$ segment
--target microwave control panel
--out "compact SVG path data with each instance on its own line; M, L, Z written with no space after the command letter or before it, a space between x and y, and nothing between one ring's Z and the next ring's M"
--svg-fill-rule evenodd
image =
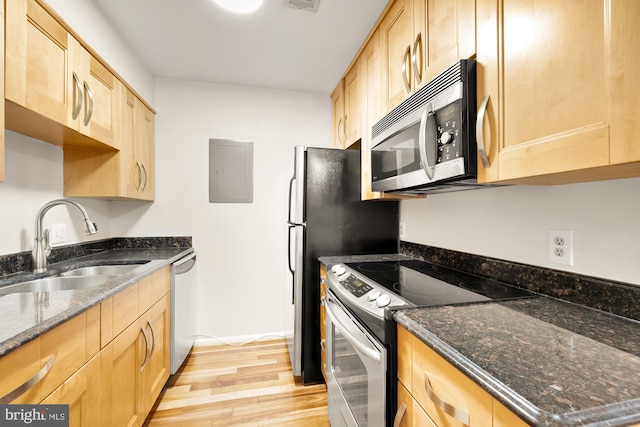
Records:
M463 140L461 133L463 128L462 119L462 108L461 101L457 101L442 108L436 112L436 118L438 134L438 156L437 163L443 163L464 156L461 140Z

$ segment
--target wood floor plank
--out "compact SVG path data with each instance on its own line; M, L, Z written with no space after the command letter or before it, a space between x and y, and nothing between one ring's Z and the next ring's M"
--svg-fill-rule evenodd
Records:
M279 339L240 345L198 346L194 348L179 372L172 376L145 422L145 427L168 426L190 426L194 427L233 426L244 427L281 426L328 427L326 386L322 384L306 386L296 383L292 373L285 339Z

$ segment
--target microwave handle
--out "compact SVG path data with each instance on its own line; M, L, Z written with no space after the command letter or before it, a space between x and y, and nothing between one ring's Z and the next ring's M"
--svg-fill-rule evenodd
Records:
M419 135L419 147L421 159L421 164L429 180L433 180L434 176L437 152L437 145L438 141L437 136L437 126L435 114L434 112L427 109L422 113Z

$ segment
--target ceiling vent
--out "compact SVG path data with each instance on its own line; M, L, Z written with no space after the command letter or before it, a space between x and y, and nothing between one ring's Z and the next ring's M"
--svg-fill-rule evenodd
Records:
M320 0L285 0L285 7L287 7L313 12L317 12Z

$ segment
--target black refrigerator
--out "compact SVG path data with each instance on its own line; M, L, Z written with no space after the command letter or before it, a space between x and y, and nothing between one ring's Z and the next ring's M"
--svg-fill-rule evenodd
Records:
M286 317L285 333L294 376L300 377L304 385L323 381L321 371L320 316L320 285L318 257L323 256L398 253L399 203L391 200L361 201L361 168L359 151L295 146L294 175L289 184L288 251L288 261L293 283L286 293L285 309Z

